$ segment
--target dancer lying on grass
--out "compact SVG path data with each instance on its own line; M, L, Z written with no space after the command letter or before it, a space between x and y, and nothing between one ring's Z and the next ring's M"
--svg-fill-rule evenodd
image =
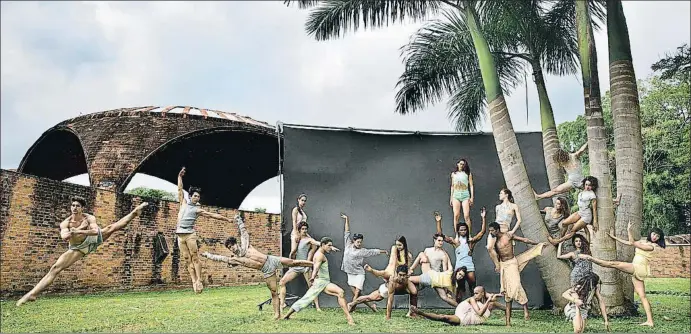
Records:
M492 294L486 293L483 286L478 286L473 289L473 295L462 302L457 306L453 315L439 314L421 311L417 307L413 307L413 313L434 321L440 321L452 325L459 325L464 326L484 324L491 314L491 310L495 308L506 310L505 306L495 300L502 294Z

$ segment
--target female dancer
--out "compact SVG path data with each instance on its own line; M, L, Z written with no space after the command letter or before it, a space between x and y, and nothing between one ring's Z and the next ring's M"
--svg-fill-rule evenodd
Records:
M609 323L606 311L606 307L603 299L600 293L601 283L599 276L591 272L587 275L582 277L577 281L573 283L571 288L563 293L563 297L571 302L564 307L564 313L567 319L573 322L574 333L581 333L584 331L588 314L592 304L592 298L597 297L601 313L604 319L604 325L609 332Z
M554 207L546 207L540 212L545 214L544 221L547 228L549 234L554 238L559 238L564 235L563 226L561 225L562 221L569 216L570 210L567 200L563 197L558 197L554 203Z
M455 239L447 236L443 239L455 248L455 263L454 270L464 267L467 269L467 275L461 279L458 289L456 289L456 301L460 302L465 292L466 280L470 291L474 291L476 285L475 268L472 256L472 251L474 247L484 235L486 230L486 210L484 206L481 210L482 223L482 227L480 232L471 238L468 227L465 223L459 223L457 233ZM441 234L441 215L435 211L435 216L437 229L437 233Z
M298 225L299 236L296 254L296 260L304 260L311 261L315 251L320 245L321 243L308 236L308 231L309 225L305 222L300 222ZM279 296L282 309L286 307L285 301L286 291L286 285L294 279L296 279L301 273L307 283L309 289L312 285L310 278L311 267L291 267L280 280L279 285ZM317 311L321 312L317 297L314 301L315 307Z
M561 184L555 188L542 194L538 194L534 192L536 199L550 198L559 194L567 192L573 188L582 189L582 185L581 180L583 179L582 170L582 165L579 157L584 153L587 147L587 141L579 150L573 153L569 153L561 148L554 153L553 158L555 163L556 163L566 171L568 176L567 181Z
M582 278L592 273L592 263L577 256L581 254L591 255L590 244L582 234L574 234L571 240L575 250L571 252L561 255L562 247L563 243L560 243L557 250L557 258L564 260L570 260L572 264L572 270L570 276L570 284L573 286Z
M583 254L577 255L581 258L591 261L600 266L604 267L613 268L626 273L631 274L635 292L638 294L645 310L647 321L640 325L653 327L653 319L650 304L646 296L644 280L651 275L649 261L652 257L654 252L660 248L666 248L664 233L660 228L653 228L645 240L642 239L635 242L631 229L633 225L629 220L627 229L628 235L628 241L623 240L616 237L612 228L608 236L621 243L627 245L631 245L635 247L635 255L631 263L616 261L607 261L596 258L590 255Z
M407 241L404 236L398 236L395 240L395 244L391 247L391 251L389 257L389 261L387 266L385 270L389 276L394 276L395 272L395 268L401 265L406 264L410 269L410 266L413 261L412 257L412 253L408 250Z
M500 225L500 231L504 233L508 232L513 235L519 227L521 223L521 217L518 206L514 203L514 199L511 191L504 187L499 194L499 198L502 203L496 206L495 209L496 216L495 221ZM495 248L496 238L490 233L487 238L487 248L490 256L493 260L494 263L498 263L498 256ZM515 214L517 221L513 228L509 231L510 225Z
M486 292L483 286L478 286L473 289L473 295L459 304L458 304L453 315L437 314L420 311L416 306L412 308L413 314L418 314L427 319L444 322L453 325L461 325L463 326L483 324L490 317L492 308L505 309L505 306L497 302L496 298L502 296L499 294L491 294Z
M435 289L440 298L450 305L456 307L459 301L456 300L457 292L465 277L468 271L466 267L461 267L455 270L449 270L442 272L431 269L429 259L425 253L421 252L418 256L414 265L419 261L421 264L422 275L418 276L410 276L409 281L415 284L419 284L423 287L430 287ZM447 293L451 291L451 295Z
M591 242L594 237L594 233L598 230L597 211L597 202L596 191L598 187L598 181L594 176L589 176L583 179L583 190L578 195L577 203L579 210L562 221L562 225L565 229L569 225L573 224L571 231L564 236L558 239L555 239L548 235L549 242L556 245L572 237L573 234L586 227L588 230L588 236Z
M307 216L304 210L307 200L307 194L300 194L297 198L297 204L295 208L294 207L291 214L292 220L291 243L291 249L290 254L288 258L295 259L296 254L299 240L301 239L299 233L298 224L302 222L307 222ZM311 238L311 236L307 233L307 237Z
M456 170L451 175L451 184L450 205L453 209L454 217L454 231L456 231L461 215L460 211L462 206L465 223L468 225L469 230L472 231L472 223L470 217L470 208L473 204L475 194L474 189L473 180L469 165L466 159L462 159L457 163Z

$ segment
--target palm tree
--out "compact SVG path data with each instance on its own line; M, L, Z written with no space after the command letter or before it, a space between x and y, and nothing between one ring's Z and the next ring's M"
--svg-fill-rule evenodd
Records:
M532 239L545 240L547 233L545 226L538 222L542 221L533 193L504 98L497 63L490 50L478 13L478 4L474 1L384 1L349 0L350 1L303 1L299 3L303 8L318 5L310 14L306 25L308 33L313 34L318 40L339 37L342 31L350 27L356 30L362 20L365 26L381 27L407 16L415 20L425 19L438 12L442 5L446 5L458 13L456 26L465 27L471 39L466 39L466 49L473 50L477 60L475 64L471 61L462 62L460 77L469 77L482 78L483 91L476 87L468 94L483 94L487 102L496 147L508 189L512 190L522 213L524 223L521 229L524 235ZM558 296L568 288L567 266L552 254L539 257L536 261L551 296ZM555 298L554 303L563 307L564 302L561 298ZM550 245L546 248L552 253L556 250ZM444 91L437 88L437 95ZM428 74L423 71L416 74L423 75ZM415 71L411 71L410 75L415 75ZM479 113L480 107L474 112ZM442 59L439 61L454 61Z
M617 253L615 241L605 235L613 227L614 215L608 160L607 137L602 111L597 63L597 56L590 17L590 11L586 1L576 1L576 11L577 31L583 86L590 166L590 174L598 179L597 200L597 219L599 223L599 229L596 234L596 238L592 244L592 252L595 257L610 260L616 260ZM633 306L624 297L619 274L613 269L595 266L595 270L599 275L603 282L602 294L608 308L608 313L615 314L629 314Z
M622 194L621 203L617 210L616 225L616 234L623 238L627 236L627 226L629 221L634 223L634 237L639 238L643 212L643 151L638 90L632 59L628 30L621 0L607 0L607 16L611 104L616 162L617 193ZM617 252L617 258L621 261L632 261L635 250L631 247L618 247ZM633 285L628 277L621 275L625 296L633 301Z

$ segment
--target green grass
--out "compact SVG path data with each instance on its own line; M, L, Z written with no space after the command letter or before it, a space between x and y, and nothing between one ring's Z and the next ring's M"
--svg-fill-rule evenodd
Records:
M405 310L395 310L391 321L385 322L383 311L375 314L368 310L360 309L354 313L355 327L349 327L340 309L325 309L322 313L310 308L297 314L289 321L273 321L270 305L260 313L255 305L269 297L268 290L263 286L240 287L207 289L202 295L196 295L189 291L146 292L116 294L112 293L59 297L45 297L19 308L15 307L15 300L0 301L1 313L0 331L4 333L15 332L460 332L572 332L571 323L544 310L533 311L530 322L522 321L522 311L514 311L512 321L513 328L508 329L503 326L503 313L495 313L487 325L464 327L457 327L421 319L404 318ZM637 326L645 320L643 316L611 320L613 332L688 332L691 319L689 312L689 279L652 279L646 283L649 291L660 291L666 294L653 293L648 296L652 304L656 325L653 329ZM589 321L587 332L605 332L601 319L596 318ZM443 314L452 310L442 310Z

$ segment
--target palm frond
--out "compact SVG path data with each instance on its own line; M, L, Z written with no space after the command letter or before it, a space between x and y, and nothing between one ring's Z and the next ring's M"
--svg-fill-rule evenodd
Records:
M284 5L289 6L293 3L298 3L298 8L300 9L304 9L313 7L317 5L320 1L316 0L284 0Z

